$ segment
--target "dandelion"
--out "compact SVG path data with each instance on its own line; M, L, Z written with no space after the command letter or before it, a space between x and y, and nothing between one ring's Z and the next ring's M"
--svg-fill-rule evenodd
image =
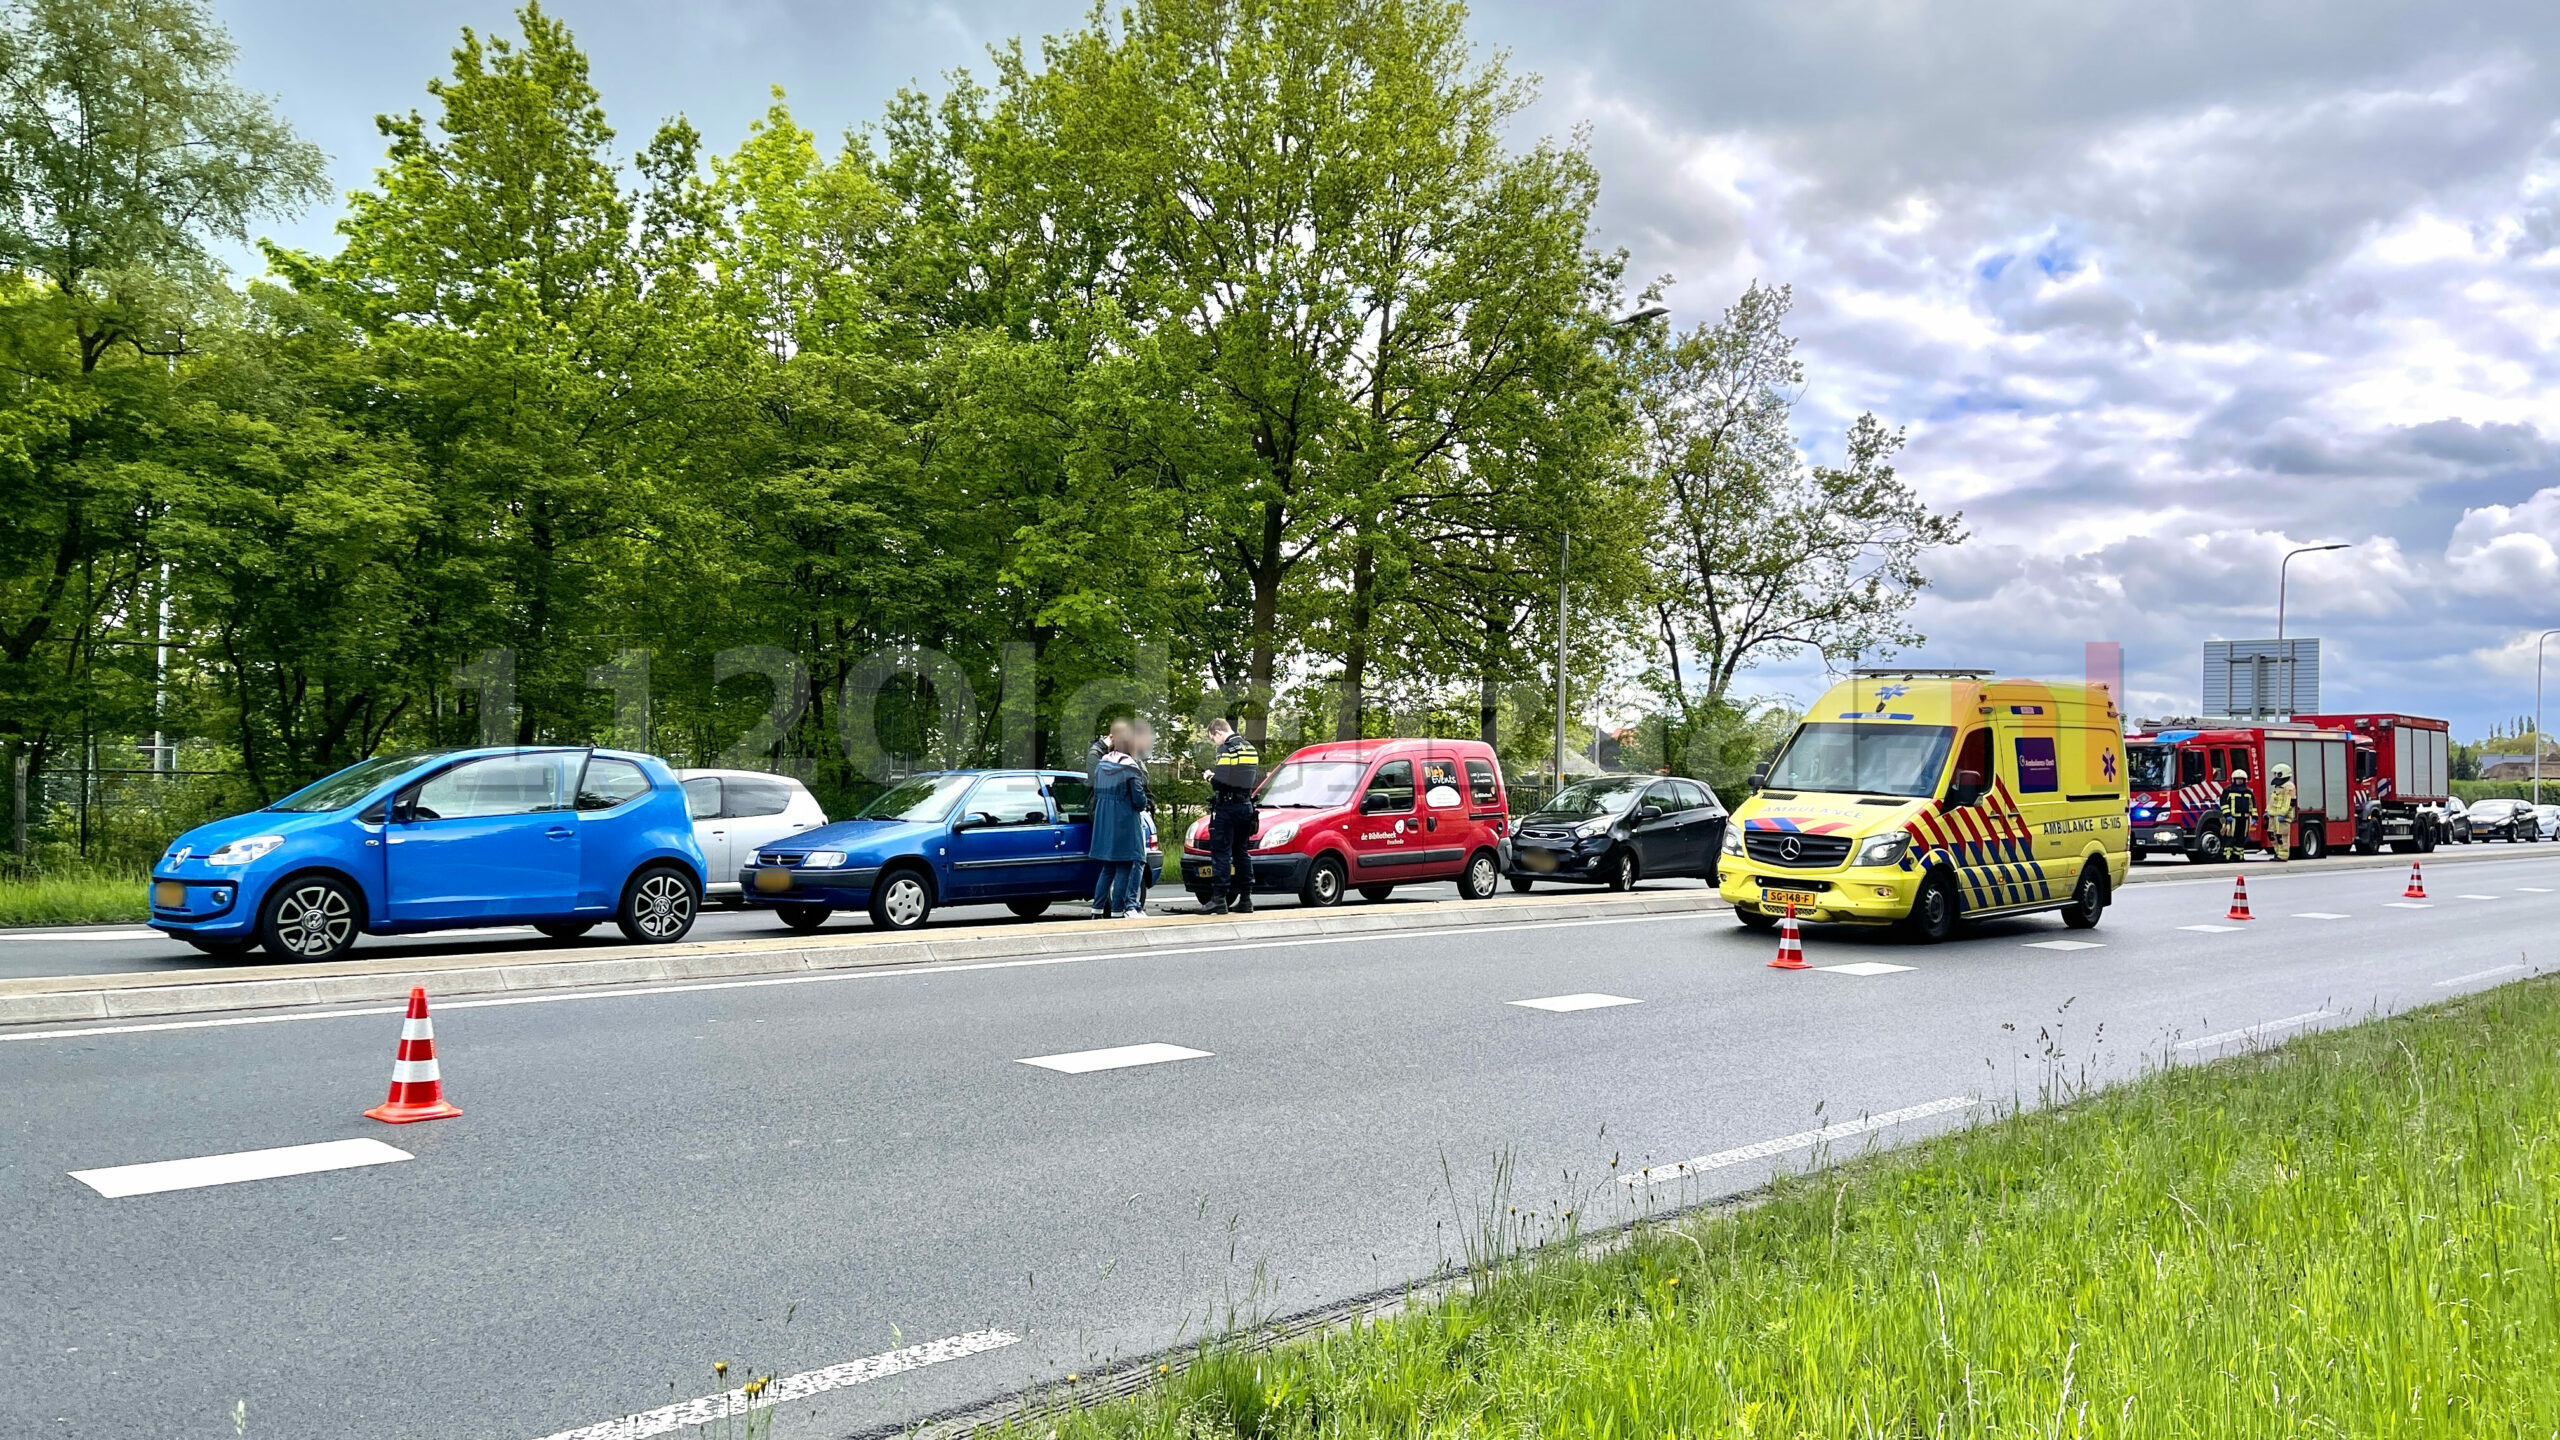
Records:
M728 1369L728 1363L725 1361L718 1361L713 1364L715 1375L724 1377Z

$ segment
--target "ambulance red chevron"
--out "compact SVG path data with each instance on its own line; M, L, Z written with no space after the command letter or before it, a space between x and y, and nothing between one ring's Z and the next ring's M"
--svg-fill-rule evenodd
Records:
M1994 679L1987 670L1863 669L1832 689L1806 714L1727 828L1719 888L1746 926L1773 927L1790 904L1809 923L1902 924L1921 939L1942 939L1963 917L2059 909L2074 927L2094 926L2128 865L2122 721L2105 690L2083 684Z

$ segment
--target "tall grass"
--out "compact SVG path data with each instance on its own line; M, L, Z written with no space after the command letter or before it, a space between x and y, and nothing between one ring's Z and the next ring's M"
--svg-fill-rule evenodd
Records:
M1469 1435L1895 1437L2551 1436L2560 1422L2560 981L2537 980L2202 1068L2171 1070L2082 1100L1779 1184L1767 1203L1647 1228L1616 1250L1551 1250L1404 1315L1260 1353L1213 1346L1141 1397L1025 1424L1064 1436Z
M81 872L0 878L0 927L71 925L139 921L148 917L147 877L139 873Z

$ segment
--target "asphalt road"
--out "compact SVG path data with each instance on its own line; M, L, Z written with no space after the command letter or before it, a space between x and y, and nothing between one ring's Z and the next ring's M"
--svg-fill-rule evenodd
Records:
M1286 1313L1393 1286L1456 1259L1487 1217L1575 1210L1596 1223L1748 1188L1811 1152L1767 1141L1925 1105L1934 1113L1839 1144L1898 1143L2003 1103L2491 985L2548 963L2543 938L2560 919L2560 853L2527 851L2430 868L2427 908L2401 908L2399 871L2248 872L2257 921L2227 924L2227 871L2128 886L2095 933L2043 918L1992 924L1936 948L1854 933L1810 933L1808 974L1765 969L1772 942L1719 916L1634 917L753 980L450 1003L437 1011L437 1044L459 1119L391 1129L357 1117L379 1098L398 1022L387 1014L0 1032L0 1200L12 1303L0 1307L0 1409L28 1436L222 1435L242 1399L252 1436L534 1440L713 1391L712 1361L788 1375L899 1353L835 1376L877 1376L787 1406L779 1437L835 1437L906 1421L1184 1340L1236 1313ZM389 1142L414 1161L108 1199L68 1172L351 1138ZM1204 1055L1074 1074L1021 1061L1150 1042ZM1655 1186L1619 1183L1637 1168L1712 1155L1720 1162ZM979 1353L906 1348L994 1330L1020 1339ZM1556 1013L1513 1003L1586 993L1630 1001Z

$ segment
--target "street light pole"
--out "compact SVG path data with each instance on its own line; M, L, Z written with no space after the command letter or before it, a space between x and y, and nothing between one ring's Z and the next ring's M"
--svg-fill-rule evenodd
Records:
M2532 751L2532 795L2534 805L2539 806L2539 780L2542 767L2543 734L2542 721L2543 662L2544 644L2553 634L2560 634L2560 630L2545 630L2537 639L2536 692L2534 735Z
M2285 644L2286 595L2290 561L2298 555L2353 548L2345 542L2296 548L2287 553L2280 564L2279 607L2277 634L2279 663L2284 670L2284 719L2290 720L2294 712L2294 676L2296 667L2292 656Z

